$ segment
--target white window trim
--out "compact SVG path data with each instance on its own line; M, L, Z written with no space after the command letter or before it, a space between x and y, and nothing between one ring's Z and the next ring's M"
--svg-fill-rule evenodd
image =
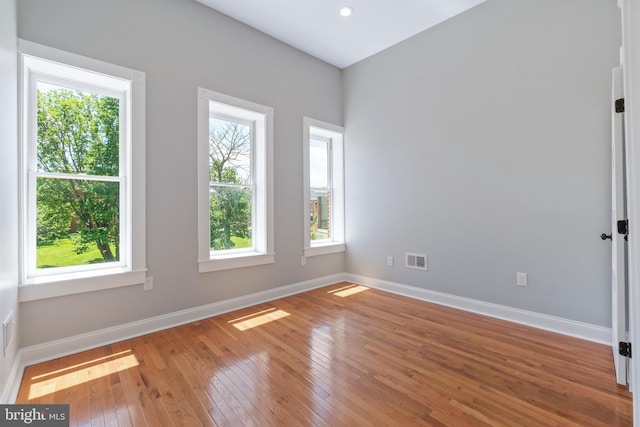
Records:
M273 108L265 106L202 88L198 88L198 201L198 269L200 273L269 264L275 262L273 220ZM255 201L254 251L210 251L210 221L209 212L210 208L209 175L209 118L220 114L251 121L254 123L255 173L256 190ZM215 105L216 113L211 112L211 104Z
M304 220L304 239L303 256L308 257L342 252L346 251L345 237L344 204L344 127L306 117L303 117L303 193L304 206L303 210ZM312 136L317 136L331 141L331 156L330 161L332 201L331 205L332 211L331 215L332 221L332 238L327 240L312 241L309 234L311 224L310 219L310 157L309 142Z
M146 276L145 180L145 73L19 39L20 64L21 106L20 110L22 147L20 164L21 168L20 215L21 242L20 247L21 282L19 290L19 298L21 302L140 284L144 283ZM127 193L123 201L130 213L122 223L129 242L123 250L121 264L57 274L30 274L27 264L29 247L28 238L28 195L26 185L30 176L28 151L30 132L28 104L30 73L47 74L47 69L55 75L62 68L67 72L71 71L70 80L90 73L95 81L99 81L102 75L109 79L121 79L125 94L129 117L125 121L125 131L130 142L126 147L125 161Z

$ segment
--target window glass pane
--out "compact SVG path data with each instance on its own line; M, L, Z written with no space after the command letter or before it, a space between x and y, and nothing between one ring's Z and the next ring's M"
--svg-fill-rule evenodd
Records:
M251 188L238 186L219 186L211 185L210 190L210 244L212 250L244 249L253 247L252 236L252 204L253 192Z
M119 121L119 99L43 83L39 82L37 86L37 171L42 172L65 173L75 174L80 173L103 176L119 176L119 142L120 138Z
M120 227L119 200L120 194L119 183L99 181L44 178L40 177L37 181L36 214L36 260L37 268L46 268L83 265L119 261L119 243Z
M310 213L311 219L310 236L311 240L320 240L332 238L331 233L331 192L326 189L311 188L310 195Z
M211 118L209 122L209 157L210 181L214 182L251 184L251 128L249 125L215 118Z
M310 186L318 188L328 188L329 177L328 160L329 156L328 149L329 146L328 141L310 138Z

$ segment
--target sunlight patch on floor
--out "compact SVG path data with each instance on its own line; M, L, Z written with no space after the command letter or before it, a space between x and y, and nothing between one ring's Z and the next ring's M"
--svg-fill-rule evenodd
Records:
M244 331L250 329L263 325L290 315L291 314L283 310L279 310L275 308L271 308L232 320L228 322L240 331Z
M72 387L137 366L139 364L137 358L132 353L130 349L119 353L95 359L72 366L32 377L32 380L42 380L31 384L29 392L29 400L34 399L62 390Z
M353 284L327 292L340 297L347 297L354 294L369 290L369 288L364 286Z

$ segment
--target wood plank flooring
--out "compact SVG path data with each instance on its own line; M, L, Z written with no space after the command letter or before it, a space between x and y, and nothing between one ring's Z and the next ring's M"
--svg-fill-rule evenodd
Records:
M403 426L422 425L445 426L632 426L632 402L629 392L616 384L609 347L346 283L338 284L28 367L25 371L17 403L69 403L72 426Z

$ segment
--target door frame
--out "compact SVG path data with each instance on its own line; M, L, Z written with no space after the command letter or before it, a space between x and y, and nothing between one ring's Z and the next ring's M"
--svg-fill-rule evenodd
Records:
M630 330L631 342L636 344L636 353L640 344L640 319L639 315L640 301L640 129L640 65L640 25L630 23L640 23L640 3L636 0L618 0L618 4L622 10L622 54L625 103L625 135L627 150L627 162L628 218L630 223L628 248L629 258L628 266L629 270L629 297ZM631 371L630 386L633 391L634 425L640 426L640 382L636 373L640 373L640 355L635 355L631 360Z

